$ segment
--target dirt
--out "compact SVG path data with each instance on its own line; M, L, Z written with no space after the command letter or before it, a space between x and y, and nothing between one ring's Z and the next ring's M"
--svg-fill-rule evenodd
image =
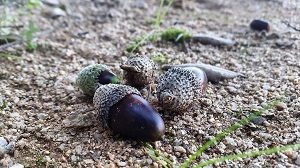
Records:
M0 102L8 101L7 107L0 110L0 135L9 143L15 144L13 153L1 155L0 166L9 167L18 163L25 167L163 167L162 163L148 156L150 152L142 143L127 139L93 123L82 129L67 128L63 122L70 115L76 113L86 113L93 110L91 99L83 94L75 84L76 76L82 68L95 63L107 64L119 76L123 75L119 65L125 62L130 55L126 50L128 43L138 36L146 35L152 30L160 1L126 1L86 0L84 1L63 1L67 8L66 16L52 18L46 11L53 7L47 6L33 11L33 16L21 16L16 19L16 24L26 24L29 19L33 19L35 24L41 31L51 29L55 31L38 36L34 41L38 46L35 52L27 52L25 45L17 45L7 48L0 52L20 56L21 60L17 60L0 57ZM284 97L277 106L264 112L264 122L252 123L235 131L205 151L193 161L192 165L218 157L286 145L300 144L300 122L299 118L300 102L300 80L299 67L300 33L281 21L285 21L300 29L300 3L296 0L265 0L209 1L199 0L178 2L171 7L160 25L160 30L172 27L186 30L194 34L211 34L235 41L234 47L219 47L197 43L192 43L188 52L181 45L161 42L150 42L142 45L140 52L149 56L164 55L168 63L174 64L185 63L206 63L244 74L248 78L235 78L215 84L209 83L202 101L203 105L197 110L175 114L169 111L159 111L166 124L166 134L163 140L151 144L175 164L180 165L192 154L211 138L253 112L265 107L279 97ZM212 167L300 167L300 149L218 163ZM252 20L257 18L267 20L271 26L270 32L259 32L250 30L249 25Z

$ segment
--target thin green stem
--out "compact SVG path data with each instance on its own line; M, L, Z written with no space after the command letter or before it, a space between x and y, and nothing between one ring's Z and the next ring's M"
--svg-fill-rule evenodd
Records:
M168 11L169 11L169 9L174 1L175 0L171 0L164 11L160 18L159 23L159 25L162 19L163 21L163 19Z
M158 29L159 25L160 25L161 17L161 11L164 1L165 0L161 0L159 8L157 12L155 23L154 29Z
M253 117L261 115L263 112L273 107L275 103L275 102L268 104L266 107L259 111L255 113L250 115L249 117L241 119L241 120L237 122L233 125L228 128L221 133L217 135L209 141L207 142L198 150L185 161L181 167L182 168L186 168L192 161L196 159L196 157L200 155L202 152L210 147L216 142L220 140L226 136L227 135L241 127L246 124L250 122L253 118Z
M152 151L157 155L161 157L168 163L171 165L173 166L171 167L179 167L175 164L165 156L162 154L161 154L156 150L149 145L150 144L145 143L145 146Z
M154 30L152 30L152 31L142 38L142 40L141 40L136 44L135 44L133 48L130 52L131 53L134 51L146 40L156 31Z
M230 155L214 159L209 160L199 164L193 167L193 168L197 168L213 164L219 162L221 162L235 159L240 158L244 158L256 156L267 154L271 154L273 153L280 152L288 150L296 150L300 149L300 144L296 144L294 145L289 145L281 147L276 147L268 149L256 151L245 153L238 154L232 155Z

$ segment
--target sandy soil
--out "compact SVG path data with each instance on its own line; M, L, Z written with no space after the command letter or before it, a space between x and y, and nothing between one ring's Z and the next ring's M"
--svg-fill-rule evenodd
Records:
M19 61L0 57L0 100L9 102L7 107L0 110L0 136L15 146L12 154L1 155L0 167L9 167L17 163L27 167L162 167L161 163L153 159L147 154L148 150L139 142L127 139L99 127L97 123L81 129L66 128L63 121L73 113L84 113L94 108L90 101L75 84L76 75L85 66L96 63L102 63L110 66L120 77L122 72L119 66L131 55L125 51L127 44L138 36L145 35L152 30L159 2L151 1L86 0L65 2L70 12L65 16L54 18L45 13L49 6L34 11L32 18L40 30L55 29L54 33L42 35L34 41L39 45L34 53L26 52L24 45L10 47L0 52L18 55L23 59ZM151 56L162 54L172 63L206 63L245 74L248 78L237 78L216 84L209 84L202 101L207 102L198 110L176 114L166 111L160 111L166 126L166 134L163 140L153 144L157 150L178 165L182 164L185 160L207 141L242 118L264 107L280 96L286 97L278 105L263 114L264 123L251 123L227 136L207 150L191 164L195 165L203 161L227 155L292 144L300 144L300 80L299 67L300 33L282 23L286 21L299 29L300 3L295 0L265 0L209 1L199 0L180 3L170 9L161 25L161 29L173 27L187 30L194 34L210 34L234 40L237 44L231 48L197 44L191 44L192 49L188 52L173 44L146 43L142 47L140 53ZM242 159L213 164L214 167L300 167L300 150L291 151ZM272 29L267 33L250 31L249 24L254 18L262 18L270 22ZM29 20L28 16L21 16L15 21L22 24ZM279 46L275 44L283 41L293 43L291 47Z

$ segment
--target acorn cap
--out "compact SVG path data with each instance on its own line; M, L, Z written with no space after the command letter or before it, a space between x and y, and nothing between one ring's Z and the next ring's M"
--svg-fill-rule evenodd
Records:
M99 82L99 74L104 71L107 71L115 76L116 76L110 69L108 66L101 64L92 64L94 65L90 65L84 68L80 71L76 80L76 83L84 93L88 95L93 96L97 88L101 85ZM117 77L115 78L116 82L118 80Z
M109 117L109 113L110 107L117 103L118 102L127 95L131 94L135 94L141 96L140 92L136 89L130 86L118 84L106 84L108 85L103 85L99 87L96 91L94 95L93 101L95 108L97 111L99 119L103 121L103 124L107 126L108 125L107 122Z
M201 97L203 90L203 83L191 70L175 67L170 69L164 74L159 78L157 88L157 94L159 102L164 109L175 111L183 111L187 110L192 107L196 100L197 100Z
M125 71L124 74L124 79L126 80L126 84L136 87L141 87L146 85L152 82L156 79L155 72L156 69L157 71L157 67L156 65L151 59L144 55L134 55L136 56L131 56L124 64L119 67Z

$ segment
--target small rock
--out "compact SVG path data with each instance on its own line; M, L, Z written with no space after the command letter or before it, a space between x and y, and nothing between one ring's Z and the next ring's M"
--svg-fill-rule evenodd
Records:
M256 116L252 118L251 122L252 122L257 125L261 125L265 122L263 121L266 121L266 118L260 116Z
M9 143L8 145L4 146L1 147L0 145L0 158L5 154L13 154L15 145L13 144L15 143Z
M146 1L144 0L137 0L134 5L135 5L135 7L142 9L147 9L148 7L148 5Z
M65 144L62 144L58 147L62 152L65 148Z
M150 165L153 163L152 159L146 159L147 164Z
M280 37L280 35L274 32L272 33L266 36L268 37L265 37L269 40L275 39L279 39Z
M237 146L237 144L235 140L232 138L229 137L225 138L225 139L228 145L229 144L232 146Z
M176 152L185 153L186 153L186 149L185 149L181 146L175 146L174 149Z
M295 164L299 165L300 167L300 153L297 157L296 161L295 159Z
M287 105L286 104L282 102L278 102L277 104L276 102L276 109L279 111L281 111L287 108Z
M231 86L227 87L227 88L229 92L229 93L234 94L238 91L237 90L235 87Z
M39 119L43 120L46 119L47 115L48 114L43 113L39 113L38 115L37 113L37 119L41 120Z
M233 102L232 104L231 102L231 110L234 112L239 112L241 110L239 109L237 104Z
M200 43L205 45L222 46L232 46L236 43L235 42L229 39L222 38L214 35L210 35L200 34L199 35L193 36L192 39L194 42L200 42Z
M0 137L0 147L6 146L8 143L4 137Z
M15 164L9 168L24 168L24 165L18 163L16 164Z
M82 161L86 164L93 164L95 162L91 159L86 159Z
M97 122L97 114L96 114L92 112L87 112L85 113L79 113L71 114L67 119L63 120L63 124L67 127L80 128L92 126Z
M75 162L76 162L77 159L76 155L72 155L71 158L72 161Z
M50 14L52 18L56 18L62 16L66 16L66 12L63 10L59 8L54 8L51 12Z
M282 39L284 40L280 39L275 42L275 43L277 47L286 48L291 48L293 45L295 43L286 39Z
M59 6L60 4L59 0L42 0L43 3L48 5L51 6Z
M262 88L265 90L269 90L271 86L270 85L265 83L266 84L263 84Z
M206 107L210 107L212 104L212 100L207 98L200 98L200 101L202 105Z
M66 88L67 92L69 92L69 93L74 91L75 90L73 86L72 85L68 85Z
M118 162L117 165L121 167L124 167L128 164L125 162Z

